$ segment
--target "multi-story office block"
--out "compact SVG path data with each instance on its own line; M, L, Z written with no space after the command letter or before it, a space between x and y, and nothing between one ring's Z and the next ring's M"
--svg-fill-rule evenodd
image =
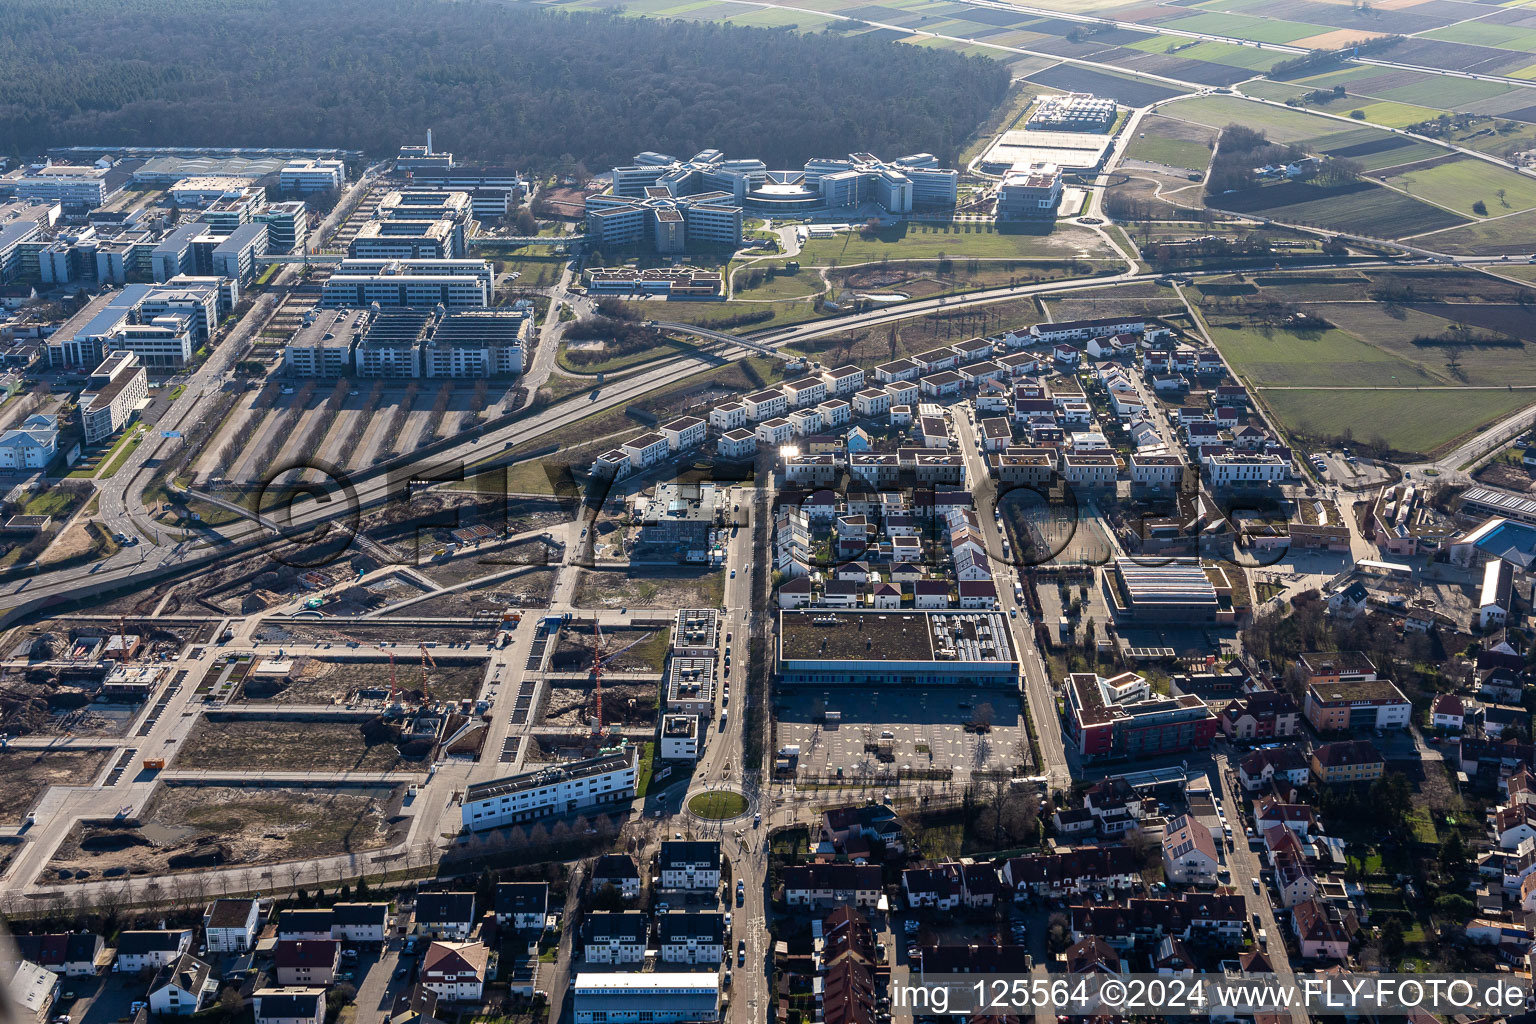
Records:
M147 401L147 374L133 352L119 351L107 356L89 378L78 403L85 442L89 444L100 443L120 431Z

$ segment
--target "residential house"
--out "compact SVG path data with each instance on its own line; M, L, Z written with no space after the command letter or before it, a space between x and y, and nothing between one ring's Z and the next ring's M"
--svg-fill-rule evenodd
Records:
M548 910L548 882L506 882L497 884L494 897L494 907L498 925L521 931L542 931L545 927Z
M415 918L415 934L431 938L455 941L468 940L476 921L476 901L474 892L422 892L417 895Z
M420 979L422 987L432 992L443 1002L476 1004L480 1002L487 977L488 949L482 942L451 942L435 941L428 948L422 959Z
M1005 862L1002 871L1003 880L1016 895L1059 896L1099 890L1128 889L1141 878L1134 853L1123 844L1063 850L1015 857Z
M637 964L644 961L647 927L645 914L637 912L598 912L588 913L583 924L581 938L583 958L590 963Z
M819 863L786 867L782 874L785 900L791 906L853 905L860 907L873 907L877 905L882 893L881 869L877 866L836 863Z
M318 987L287 987L283 988L263 988L255 991L252 998L253 1002L255 1024L324 1024L327 1014L325 989Z
M332 938L332 927L334 916L331 908L319 908L315 909L286 909L278 916L277 935L279 940L311 940L320 941Z
M1323 744L1314 749L1311 760L1313 773L1320 782L1327 785L1343 784L1373 780L1382 776L1384 769L1384 758L1369 739Z
M660 914L657 918L659 953L662 962L717 966L726 957L726 941L722 915L714 912L673 912Z
M1218 847L1209 829L1192 816L1187 814L1176 817L1167 824L1162 844L1162 858L1165 878L1172 883L1191 885L1214 884L1220 860Z
M172 963L189 950L193 932L189 929L175 930L127 930L119 933L114 970L123 973L137 972L147 967L158 970Z
M259 914L258 902L254 899L219 899L210 903L204 914L204 945L209 953L242 952L253 947Z
M1289 694L1262 689L1230 700L1219 715L1221 728L1229 740L1268 740L1296 735L1299 726L1300 710Z
M390 917L388 902L341 902L333 905L330 936L335 939L353 944L373 944L384 943L388 934Z
M961 889L959 873L952 864L926 868L907 868L902 875L902 885L908 905L912 907L930 907L942 910L954 909L961 903Z
M1299 903L1291 909L1293 931L1298 940L1302 957L1310 959L1327 959L1343 961L1348 957L1351 936L1347 924L1339 910L1314 898Z
M878 803L857 807L850 806L831 808L823 812L820 837L822 841L832 843L835 849L842 850L851 838L858 836L870 841L879 842L885 850L899 852L905 849L904 825L890 808ZM915 572L915 567L907 567Z
M103 941L97 933L83 931L74 933L55 933L12 936L18 959L38 965L53 973L67 977L82 977L96 975L96 963L103 951Z
M1465 704L1459 696L1447 693L1438 696L1431 707L1431 724L1434 729L1459 732L1463 727L1465 719Z
M218 990L219 984L209 964L190 954L184 954L159 971L149 987L147 998L151 1012L161 1016L190 1016L202 1010Z
M341 944L334 940L279 940L274 948L273 957L276 978L281 986L328 986L334 983L340 962Z

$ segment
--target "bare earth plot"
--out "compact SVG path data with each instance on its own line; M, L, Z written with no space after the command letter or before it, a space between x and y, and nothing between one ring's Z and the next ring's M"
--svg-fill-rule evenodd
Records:
M274 771L426 771L423 763L401 759L393 743L366 743L358 721L333 723L313 719L259 720L244 717L216 720L203 716L172 763L172 767L181 771L198 769Z
M226 865L257 865L289 860L301 862L320 857L380 848L403 840L409 820L398 816L405 787L327 788L256 788L163 785L134 827L76 827L59 848L44 878L96 878L130 874L156 874Z
M8 750L0 752L0 778L5 781L0 787L0 824L19 824L47 788L54 785L70 786L91 784L104 766L111 752L107 750L38 752L34 751Z
M578 607L601 608L628 606L652 608L719 607L723 599L725 576L724 570L670 569L647 568L627 570L580 570L572 604Z
M479 615L491 614L498 615L508 607L546 607L554 587L556 570L539 568L489 583L427 598L396 610L384 613L386 617L419 618L460 618L471 619Z

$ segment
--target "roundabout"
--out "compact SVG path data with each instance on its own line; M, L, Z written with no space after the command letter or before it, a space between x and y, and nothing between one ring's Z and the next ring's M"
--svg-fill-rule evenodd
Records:
M727 821L746 815L750 805L746 796L733 790L723 789L716 789L696 793L689 797L686 803L689 813L699 819L709 821Z

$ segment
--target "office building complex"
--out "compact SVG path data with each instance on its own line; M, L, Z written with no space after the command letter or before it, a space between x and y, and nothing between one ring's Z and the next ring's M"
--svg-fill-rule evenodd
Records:
M290 160L279 172L279 190L284 194L303 195L322 192L340 190L346 181L345 164L340 160L310 158Z
M106 440L121 430L148 401L147 375L133 352L119 351L111 354L95 368L79 398L78 404L85 443L96 444Z
M1006 173L998 190L995 215L998 222L1054 220L1061 200L1063 179L1059 168L1052 164L1038 163Z
M45 230L57 220L62 211L58 203L5 202L0 204L0 284L20 275L22 245L40 238Z
M395 260L347 259L338 264L322 288L321 305L332 308L367 307L376 303L383 308L416 307L430 308L440 304L449 309L488 307L492 299L494 272L489 261L469 259L445 260Z
M742 211L784 215L855 209L870 202L890 214L906 214L917 208L954 206L957 196L958 171L939 167L931 154L915 154L887 162L864 152L842 158L810 160L799 170L770 170L760 159L727 160L719 149L707 149L685 160L652 151L638 154L631 165L613 168L611 192L587 198L588 232L600 245L648 244L663 252L679 252L692 245L740 245Z
M291 375L305 377L337 377L354 373L362 377L463 379L514 376L523 371L525 347L532 335L533 321L530 308L506 308L453 311L438 307L429 309L317 309L311 312L285 348L284 367Z
M303 200L292 200L274 204L255 214L253 220L267 225L267 252L274 254L304 253L308 235L308 210Z
M266 254L269 234L268 225L264 223L244 223L226 237L218 238L208 255L208 265L204 267L199 259L199 272L207 272L236 281L243 286L256 276L256 258ZM209 244L205 238L199 238L194 244Z
M348 255L353 258L400 259L438 259L461 258L465 251L469 231L473 222L471 201L466 193L456 192L404 190L387 193L379 203L373 220L362 226L349 244Z
M50 367L95 366L111 351L134 352L145 365L160 368L184 366L197 346L209 338L219 319L220 288L214 282L182 285L130 285L92 300L48 338L48 360Z
M130 172L109 167L49 163L28 168L14 180L14 195L18 199L52 203L57 202L66 206L89 210L101 206L118 194L132 178Z

